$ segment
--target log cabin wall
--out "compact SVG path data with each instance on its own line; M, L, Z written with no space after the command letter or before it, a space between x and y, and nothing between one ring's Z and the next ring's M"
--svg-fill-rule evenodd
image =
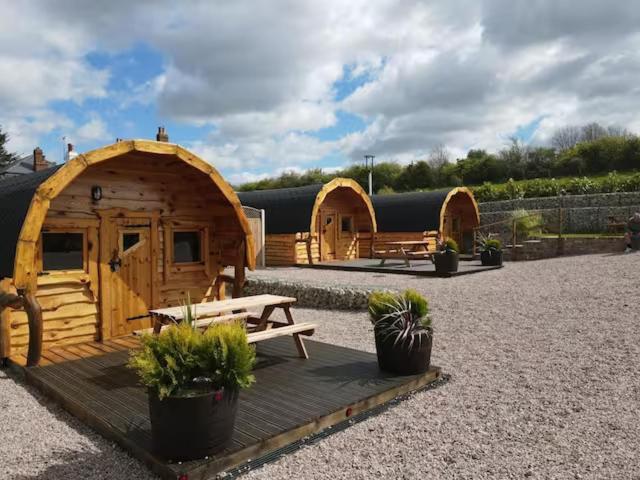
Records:
M318 239L321 235L322 224L320 224L323 214L332 213L336 215L335 258L339 260L348 260L358 258L360 253L359 246L359 232L363 231L365 235L373 230L373 224L370 213L361 197L352 188L339 187L329 193L320 206L316 229ZM313 261L327 259L319 247L318 257Z
M266 264L270 266L282 266L315 262L331 259L349 259L358 258L361 249L359 235L370 236L376 229L375 215L369 198L366 193L355 181L350 179L336 178L326 184L321 184L290 188L241 192L238 195L244 206L265 210L265 223L266 237L265 242ZM331 235L322 235L329 231Z
M447 203L443 215L444 219L443 224L443 233L445 238L451 238L455 240L463 252L469 252L473 250L474 233L474 229L479 226L479 220L477 206L471 196L465 192L458 192L453 195Z
M331 213L335 214L336 222L336 259L353 259L359 257L359 237L358 232L362 231L369 236L373 227L369 211L360 197L351 188L339 188L330 192L319 207L319 214L316 221L317 225L311 241L311 254L313 262L321 262L321 256L319 240L320 223L324 214ZM308 264L309 260L307 243L304 241L309 238L310 232L300 232L288 234L266 234L266 262L268 266L290 266L296 264ZM342 231L342 219L351 216L351 230ZM368 250L365 256L369 255Z
M155 219L150 225L153 250L151 257L155 265L151 288L154 307L177 306L189 295L194 303L214 299L214 280L226 265L235 265L244 234L235 212L220 190L208 176L175 157L138 152L131 152L86 169L52 201L43 225L43 232L70 232L83 234L83 266L77 270L43 272L38 276L36 296L42 307L44 324L43 348L100 339L106 333L101 318L101 271L109 260L101 251L104 240L101 236L101 215L107 210L134 212L135 218ZM202 253L206 255L196 264L182 265L173 263L169 246L172 242L172 231L197 230L202 232ZM28 341L27 317L23 311L13 311L2 318L3 340L9 332L11 354L26 353ZM98 202L91 199L93 186L101 186L103 196ZM42 255L36 256L37 268L42 269ZM36 252L42 252L40 243Z
M266 266L289 266L296 263L296 250L297 246L295 233L288 234L267 234L265 240Z
M377 229L376 240L380 242L387 241L401 241L422 240L426 230L430 250L436 250L436 243L435 236L440 234L443 239L452 238L457 241L463 252L473 251L474 230L479 224L479 215L477 205L471 191L463 186L451 189L423 192L400 193L391 195L376 195L371 199L376 211ZM363 253L363 247L360 245L360 252Z

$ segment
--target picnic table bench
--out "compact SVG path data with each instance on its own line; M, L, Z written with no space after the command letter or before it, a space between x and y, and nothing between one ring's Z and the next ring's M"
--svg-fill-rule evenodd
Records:
M197 328L205 329L211 324L235 321L243 321L247 327L249 343L255 343L275 337L292 335L300 357L308 358L307 352L300 335L311 336L317 327L314 323L294 323L290 308L296 302L296 298L265 294L260 295L229 299L191 305L193 315L196 319L195 324ZM157 334L168 325L184 321L185 307L171 307L160 309L154 309L149 311L154 322L153 328L137 331L136 334L149 333ZM277 307L283 310L287 323L273 320L270 318ZM263 307L261 314L256 314L248 310Z
M611 233L624 233L625 229L627 226L627 222L625 219L624 221L620 220L615 216L607 216L607 231Z
M411 267L410 260L414 259L430 260L432 254L429 250L429 240L416 240L414 241L393 241L381 242L384 248L380 249L374 248L373 253L374 258L381 259L380 266L384 265L387 259L402 259L407 267Z

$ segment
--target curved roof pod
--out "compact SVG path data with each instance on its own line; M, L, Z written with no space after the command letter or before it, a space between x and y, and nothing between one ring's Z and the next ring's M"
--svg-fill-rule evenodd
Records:
M355 180L343 178L336 178L326 184L318 184L300 187L264 190L259 190L248 192L239 192L238 196L243 205L265 210L265 230L267 234L280 234L304 232L315 232L317 225L316 221L319 210L323 202L331 193L340 189L352 191L354 195L358 197L370 215L373 232L377 230L376 216L371 200L364 190Z
M479 212L477 203L471 191L465 187L458 187L452 189L423 192L415 192L384 195L373 195L372 200L376 213L379 231L386 232L443 231L446 212L448 206L454 203L460 204L468 210L476 225L479 225Z
M79 155L66 163L40 172L28 175L18 180L8 179L0 183L0 227L3 231L1 243L6 257L0 261L0 276L13 276L15 286L19 289L35 288L37 277L35 269L36 244L50 204L70 183L89 167L134 151L151 154L171 156L207 175L232 207L246 240L245 263L252 270L255 266L255 257L251 230L238 198L232 188L211 165L177 144L144 140L129 140L120 142Z

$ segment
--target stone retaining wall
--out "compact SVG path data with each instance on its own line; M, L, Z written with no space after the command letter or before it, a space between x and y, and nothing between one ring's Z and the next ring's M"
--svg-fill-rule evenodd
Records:
M300 307L336 310L366 310L368 306L368 298L371 292L385 289L370 287L343 286L331 284L331 285L318 282L288 281L283 279L269 278L263 278L252 276L248 280L244 290L244 295L272 294L277 295L295 297L297 301L296 305Z
M621 221L625 220L635 212L640 211L640 192L618 193L567 196L563 197L529 198L485 203L479 204L481 215L481 225L487 225L508 220L513 210L524 209L532 213L540 213L543 218L545 230L551 232L557 232L559 224L559 210L562 201L563 209L563 231L567 233L601 233L607 231L610 216Z
M517 249L516 260L535 260L560 256L567 256L587 254L608 253L621 253L625 247L624 242L622 237L600 238L547 238L545 237L538 240L533 240L522 242L522 248ZM510 248L505 251L505 258L512 261Z

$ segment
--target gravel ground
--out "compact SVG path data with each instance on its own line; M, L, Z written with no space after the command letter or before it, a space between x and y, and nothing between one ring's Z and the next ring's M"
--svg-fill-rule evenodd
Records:
M640 385L635 372L640 360L640 332L638 324L640 254L630 255L596 255L509 264L502 270L445 279L299 269L277 269L252 273L329 282L416 288L430 298L435 330L433 363L440 365L452 380L435 390L419 393L399 405L243 477L247 479L498 478L640 478ZM153 478L138 463L55 408L50 407L15 382L0 373L0 442L0 474L0 478ZM296 320L320 323L315 339L371 351L375 350L367 314L296 309Z
M138 479L143 480L156 478L138 461L130 457L118 447L98 435L30 388L8 376L5 371L0 371L0 478L16 480L70 480L103 479L125 480Z

